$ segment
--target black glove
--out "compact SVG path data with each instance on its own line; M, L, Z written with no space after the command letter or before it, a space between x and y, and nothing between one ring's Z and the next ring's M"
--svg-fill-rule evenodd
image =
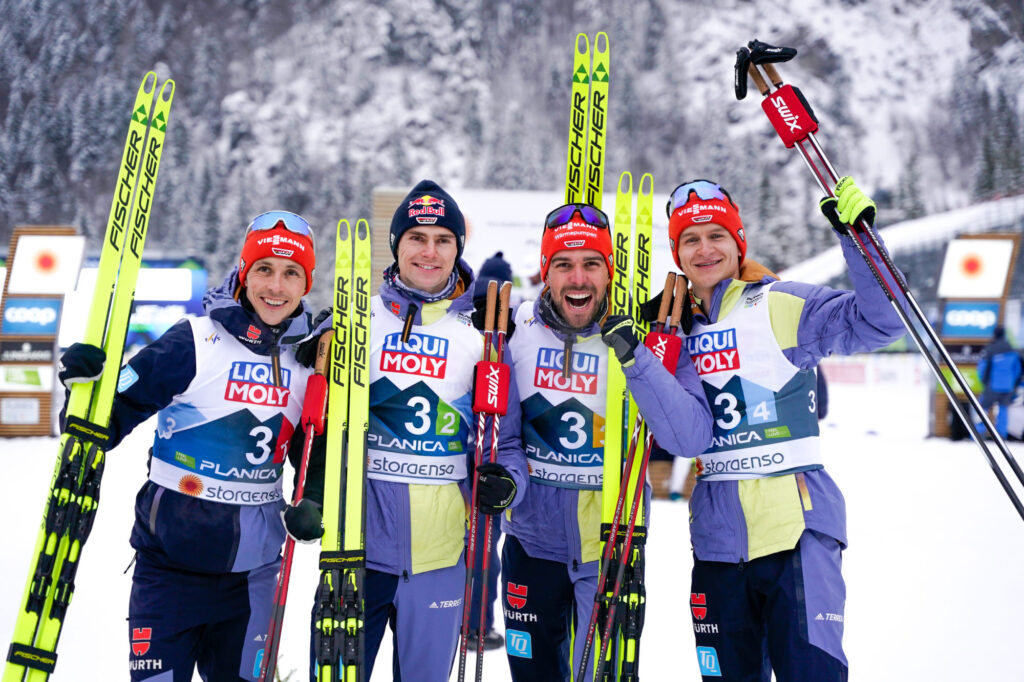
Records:
M499 514L507 508L516 497L517 487L509 471L499 463L493 462L485 462L476 468L477 482L477 503L480 512L487 515L494 515Z
M320 311L314 320L312 327L314 331L312 336L304 341L297 345L295 350L296 360L303 366L308 368L313 366L316 360L318 346L321 334L331 326L331 321L333 313L333 309L329 307ZM323 325L323 329L319 328ZM323 324L327 321L326 325Z
M627 366L633 362L635 349L641 343L635 332L632 318L625 315L609 315L601 329L602 341L607 345L612 348L620 362L623 366Z
M303 498L295 506L289 505L280 513L287 532L295 541L303 543L314 543L322 537L323 533L321 510L321 505L309 499Z
M106 358L105 352L100 348L89 344L79 343L73 343L64 353L61 357L58 372L58 379L68 388L74 383L95 381L102 373Z

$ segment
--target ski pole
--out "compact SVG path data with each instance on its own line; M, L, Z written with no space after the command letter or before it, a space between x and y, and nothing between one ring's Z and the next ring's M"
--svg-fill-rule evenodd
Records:
M872 225L861 216L847 231L855 246L881 287L945 393L952 407L986 458L994 474L1020 516L1024 520L1024 506L970 417L955 396L955 392L909 316L900 304L896 294L880 270L884 268L951 374L1020 482L1024 486L1024 473L993 425L990 419L922 310L886 251ZM737 52L735 87L737 98L742 99L746 93L746 73L750 75L764 98L762 105L773 126L787 147L796 147L823 192L829 197L835 197L832 188L840 179L814 135L818 128L818 123L800 91L790 85L784 84L773 64L792 59L796 53L795 49L774 47L755 40ZM867 248L867 243L873 245L882 263L878 264ZM769 81L758 71L758 66L763 70Z
M605 668L607 651L615 622L615 616L625 572L630 559L638 511L643 495L643 485L638 486L632 502L622 550L619 555L616 576L612 586L612 593L608 606L594 680L600 679ZM675 295L671 297L663 295L659 315L661 321L661 334L652 333L648 335L653 346L664 340L664 351L660 358L668 371L674 372L677 363L681 343L675 332L679 325L683 301L686 295L684 278L675 277L672 283L675 289ZM654 436L649 430L646 435L643 454L641 459L638 480L645 481L650 456L653 446ZM665 334L667 311L671 300L671 316L668 322L668 333ZM613 534L609 539L618 536L618 523L613 526ZM636 451L635 443L631 443L629 460ZM666 294L670 289L670 281L666 280ZM637 423L642 420L638 416Z
M466 558L466 574L463 605L463 615L460 633L458 681L464 682L468 645L470 613L475 565L477 531L479 511L476 500L477 490L477 480L475 472L471 488L469 537ZM492 340L494 333L495 308L497 300L498 287L497 282L492 280L487 285L484 332L484 340L481 363L490 360ZM486 412L480 410L478 414L477 435L474 459L474 470L482 464L484 443L484 438L486 431ZM478 650L477 656L482 658L482 650Z
M593 606L583 646L583 650L576 678L582 680L588 665L602 605L608 605L608 600L604 594L618 539L619 530L628 486L620 486L619 494L617 498L609 534L605 541ZM658 315L663 330L668 317L674 289L677 278L676 273L670 271L666 278L665 287ZM637 419L631 436L623 469L627 472L631 470L638 444L639 436L644 422L641 414ZM642 487L638 485L637 496L642 495ZM642 477L637 478L642 482Z
M308 463L314 436L323 434L327 397L326 366L334 333L331 329L320 335L313 373L307 381L302 417L302 422L305 432L304 444L298 471L298 477L293 495L293 506L302 500ZM295 541L289 534L285 542L261 666L259 682L273 682L275 673L288 591Z
M480 610L478 624L478 635L475 682L481 682L483 673L483 661L486 615L488 607L488 583L490 568L490 545L493 527L489 519L485 522L482 553ZM501 285L494 342L495 350L495 364L500 367L503 361L505 342L508 326L511 283L506 281ZM500 418L505 411L492 407L492 438L489 458L489 462L495 462L497 456Z

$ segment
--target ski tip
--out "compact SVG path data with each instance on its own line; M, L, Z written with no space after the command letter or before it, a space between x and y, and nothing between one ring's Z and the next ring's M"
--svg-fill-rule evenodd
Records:
M589 47L589 37L584 33L577 33L575 41L575 51L577 55L589 55L590 48Z
M619 194L628 194L632 192L632 177L630 171L624 171L619 175L618 190Z
M345 240L349 239L352 232L350 222L345 218L339 220L337 227L337 240Z
M595 54L604 54L609 52L609 39L607 33L602 31L596 34L594 41L594 50Z
M168 79L163 84L160 91L158 99L161 102L165 104L170 104L175 92L176 85L173 79Z
M640 195L645 196L649 195L653 196L654 189L653 188L653 174L649 173L644 173L641 177L638 190Z
M355 231L357 239L364 240L369 237L369 224L366 218L361 218L357 220Z
M144 76L140 85L140 91L151 96L156 91L157 77L156 73L153 71L149 71Z

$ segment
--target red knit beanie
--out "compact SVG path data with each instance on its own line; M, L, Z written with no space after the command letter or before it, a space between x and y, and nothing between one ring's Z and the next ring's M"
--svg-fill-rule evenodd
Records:
M541 280L546 282L551 260L557 252L568 249L592 249L598 251L604 258L608 268L610 278L614 279L613 249L610 229L606 227L597 227L582 220L582 216L577 211L568 223L552 228L546 228L542 237L541 252Z
M739 251L739 265L743 262L747 248L745 233L738 209L729 199L701 199L691 191L688 202L676 208L670 213L668 229L672 254L677 266L681 267L678 252L680 234L694 224L714 223L720 225L729 232L737 244Z
M265 214L257 217L250 226L244 241L239 261L239 281L242 286L246 285L247 274L253 263L263 258L276 257L292 260L302 267L306 276L306 287L303 295L308 294L312 285L316 262L313 238L307 222L295 214L288 214L282 211L271 212L284 215L269 229L252 229ZM286 218L296 226L305 226L307 233L300 233L286 227Z

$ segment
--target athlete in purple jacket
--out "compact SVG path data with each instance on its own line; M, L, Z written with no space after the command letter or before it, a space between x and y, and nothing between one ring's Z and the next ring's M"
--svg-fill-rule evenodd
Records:
M841 572L841 553L846 544L845 504L840 491L824 469L819 448L815 367L824 356L877 350L901 336L904 330L898 317L845 231L861 217L874 218L874 204L846 177L836 185L836 199L824 199L822 209L836 227L854 286L853 292L794 282L783 282L760 265L746 258L746 237L737 206L720 186L704 179L678 186L668 202L669 234L675 258L691 284L693 320L684 326L686 344L702 381L715 421L711 447L697 458L698 481L689 502L694 559L690 605L701 672L705 680L768 680L817 682L847 680L848 666L842 647L845 587Z
M565 205L549 214L542 243L541 272L546 286L536 302L519 306L509 350L522 406L522 438L529 466L530 483L517 507L505 513L502 528L506 535L502 557L503 608L506 630L506 647L513 681L568 680L580 664L582 632L577 628L576 646L570 656L571 622L586 631L597 586L602 500L603 435L609 346L613 346L624 371L628 387L659 443L672 451L694 457L708 447L712 420L695 370L687 355L682 352L674 377L620 320L607 321L608 289L614 267L607 216L589 205ZM562 371L567 356L571 370L567 378Z

